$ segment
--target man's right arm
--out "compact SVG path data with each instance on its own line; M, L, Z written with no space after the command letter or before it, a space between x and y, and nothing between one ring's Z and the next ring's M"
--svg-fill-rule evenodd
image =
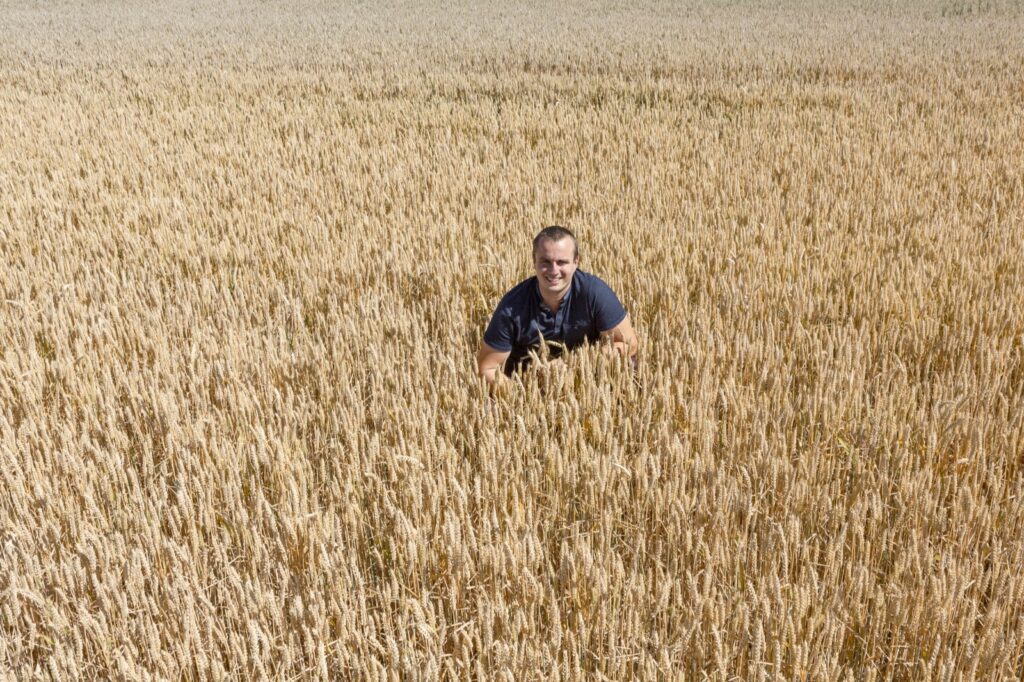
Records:
M477 367L478 375L486 380L489 385L493 385L506 360L510 355L512 351L500 351L490 346L482 340L480 346L477 357Z

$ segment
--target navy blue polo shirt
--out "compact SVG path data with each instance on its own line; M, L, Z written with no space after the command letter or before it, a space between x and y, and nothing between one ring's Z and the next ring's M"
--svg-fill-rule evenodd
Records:
M558 311L552 312L543 303L536 275L521 282L504 295L497 307L484 334L485 343L496 350L512 352L505 364L505 372L510 373L528 362L528 352L539 348L542 336L554 357L583 344L597 342L601 332L609 331L624 320L626 311L611 288L597 276L577 269Z

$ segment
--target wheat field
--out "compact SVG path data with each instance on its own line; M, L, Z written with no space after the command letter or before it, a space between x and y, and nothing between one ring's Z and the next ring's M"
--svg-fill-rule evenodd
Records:
M56 2L0 4L0 648L2 679L1009 680L1024 677L1024 53L1024 10L1014 1L698 3L479 4L147 3ZM502 292L531 274L530 238L546 224L564 224L580 236L581 267L608 280L630 312L641 342L638 373L590 348L512 379L490 396L475 375L474 353Z

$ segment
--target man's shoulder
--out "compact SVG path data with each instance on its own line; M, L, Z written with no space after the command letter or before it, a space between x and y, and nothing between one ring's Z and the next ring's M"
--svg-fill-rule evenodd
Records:
M611 291L611 287L605 281L595 274L578 269L574 275L574 286L577 290L587 294L602 293L606 291Z
M579 300L583 301L590 314L596 317L598 324L598 331L604 332L619 324L627 314L617 295L607 283L599 277L590 273L576 271L579 277Z

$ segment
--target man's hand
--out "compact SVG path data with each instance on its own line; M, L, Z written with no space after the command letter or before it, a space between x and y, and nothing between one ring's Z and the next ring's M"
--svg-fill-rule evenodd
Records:
M510 351L501 351L493 348L484 342L481 342L477 357L477 369L478 375L484 379L489 386L493 386L505 362L510 355Z

